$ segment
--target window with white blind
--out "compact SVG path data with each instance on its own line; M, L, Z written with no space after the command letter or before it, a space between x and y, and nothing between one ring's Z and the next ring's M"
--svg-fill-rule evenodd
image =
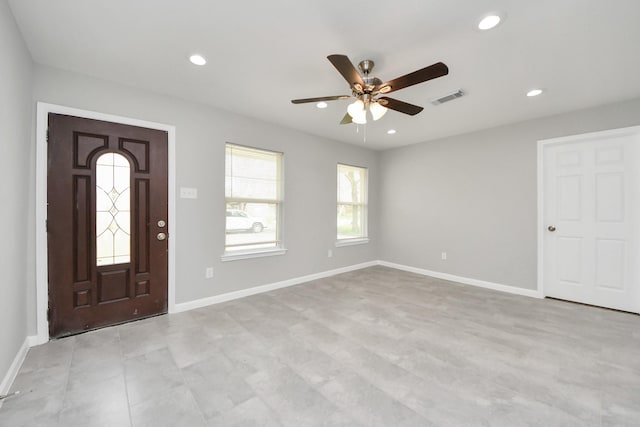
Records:
M337 245L353 243L363 243L368 241L367 236L367 168L338 164L337 171Z
M282 153L263 150L231 144L226 144L225 175L226 221L225 230L225 255L255 253L268 253L282 249L281 232L281 215L283 201L282 180Z

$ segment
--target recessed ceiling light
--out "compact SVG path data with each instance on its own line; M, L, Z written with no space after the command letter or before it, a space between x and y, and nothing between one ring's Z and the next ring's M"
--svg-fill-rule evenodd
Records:
M317 108L322 109L327 108L328 104L325 102L320 102L316 104Z
M207 61L206 60L203 56L196 54L192 55L191 55L189 59L192 64L201 66L205 65Z
M392 135L396 133L396 130L394 129L389 129L387 132L387 134Z
M534 97L539 95L543 93L543 90L541 89L533 89L528 92L527 92L526 96L529 97Z
M500 23L502 19L500 15L494 14L490 14L481 19L481 20L478 25L479 30L487 30L491 29L495 27Z

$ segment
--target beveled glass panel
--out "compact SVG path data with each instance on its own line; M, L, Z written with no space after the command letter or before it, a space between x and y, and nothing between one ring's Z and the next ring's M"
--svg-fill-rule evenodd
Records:
M109 207L106 211L98 211L96 214L96 236L102 235L107 229L113 220L113 216L108 212Z
M114 172L113 177L113 186L116 191L120 194L124 192L129 189L130 183L130 172L129 174L130 169L129 167L115 166L113 168Z
M130 261L131 243L130 228L131 218L130 164L127 158L117 153L106 153L98 158L96 169L96 262L98 266L110 265L120 263L126 263Z
M116 208L120 211L127 211L129 210L130 202L130 189L126 188L115 201L114 204Z
M96 185L100 187L100 188L109 189L113 188L113 172L112 174L113 166L97 165L96 170Z
M106 232L98 236L97 235L96 243L98 254L96 262L98 266L105 265L110 265L114 264L113 256L114 248L113 234L109 231Z
M123 156L115 153L111 153L113 154L113 165L117 167L121 167L130 168L130 164L128 160Z
M114 236L114 257L125 257L129 255L130 243L130 236L121 229L115 231Z
M121 230L128 235L131 233L130 228L130 212L126 211L120 211L116 214L115 219L117 224L120 230Z
M105 211L107 211L112 207L113 203L112 201L106 193L102 191L97 191L96 194L96 208L98 212ZM108 226L108 224L104 227Z
M113 166L114 164L114 157L113 157L115 153L108 153L101 155L97 160L96 164L99 166Z

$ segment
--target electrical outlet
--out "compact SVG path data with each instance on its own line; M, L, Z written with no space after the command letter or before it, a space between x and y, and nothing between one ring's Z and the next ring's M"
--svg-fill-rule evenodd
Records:
M447 260L447 254L446 252L442 252L441 255L441 259L443 260Z
M327 253L328 258L332 258L333 256L333 252L330 248Z
M209 279L212 278L213 278L214 272L214 271L213 267L207 267L205 271L205 278Z
M195 199L199 198L198 197L198 192L197 188L180 187L180 198Z

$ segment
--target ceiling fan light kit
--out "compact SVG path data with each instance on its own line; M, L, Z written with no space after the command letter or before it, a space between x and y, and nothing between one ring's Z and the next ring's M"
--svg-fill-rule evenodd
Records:
M401 89L444 76L448 74L448 68L444 63L440 62L389 81L383 83L379 78L369 76L375 64L372 60L367 59L360 62L358 66L360 74L356 69L350 59L345 55L334 54L327 57L327 58L348 83L352 92L350 96L344 95L297 99L290 101L295 104L356 98L347 108L347 113L340 123L345 124L351 123L366 124L367 120L367 111L369 111L373 120L378 120L384 116L388 108L412 116L421 112L423 108L406 102L380 95L384 95Z
M357 124L366 124L366 114L365 103L361 99L357 99L356 101L351 104L347 107L347 112L351 117L353 122Z
M369 110L371 114L374 121L376 121L383 117L386 113L387 112L387 108L383 106L378 102L372 102L369 106Z

